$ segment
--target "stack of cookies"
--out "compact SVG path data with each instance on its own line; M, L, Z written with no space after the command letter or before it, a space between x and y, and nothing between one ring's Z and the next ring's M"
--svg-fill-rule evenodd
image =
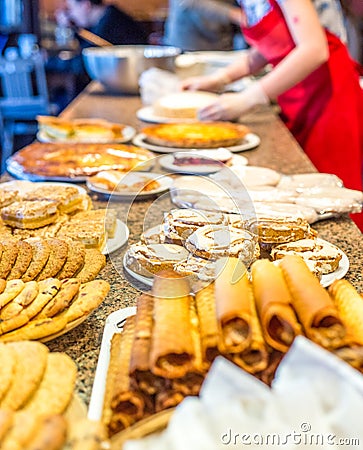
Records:
M25 282L19 279L6 281L0 279L0 342L23 340L27 339L34 340L38 339L49 340L54 335L72 328L79 320L86 317L103 302L109 290L109 284L101 279L82 284L79 279L69 278L62 280L55 278L48 278L41 281L31 281Z
M38 342L24 341L5 344L0 344L0 358L2 362L0 370L0 448L4 450L10 449L25 450L62 450L67 443L69 449L74 448L84 448L75 446L85 441L85 426L87 425L89 444L92 437L96 445L96 436L100 442L104 436L100 424L94 423L92 431L90 422L72 412L77 371L76 365L69 356L64 353L51 353L46 346ZM95 450L100 447L94 445Z

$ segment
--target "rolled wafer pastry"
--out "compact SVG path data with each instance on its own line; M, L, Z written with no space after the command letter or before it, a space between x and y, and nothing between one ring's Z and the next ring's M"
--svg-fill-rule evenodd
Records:
M150 353L150 365L152 373L156 375L171 379L183 377L193 366L195 358L195 351L192 336L190 317L190 305L191 297L189 294L190 288L187 280L178 274L172 271L164 271L155 277L152 292L154 296L154 326L152 342Z
M339 315L347 329L347 337L350 342L360 345L363 345L363 299L352 284L346 280L335 280L331 285L328 290L338 310Z
M292 302L291 295L283 276L281 269L266 259L255 261L251 267L252 277L252 283L257 311L260 319L263 335L267 343L274 349L283 352L287 352L296 335L301 334L301 327L297 320L295 313L292 307Z
M361 372L363 372L363 346L359 345L350 344L348 347L348 345L338 349L334 349L333 352L340 358Z
M281 268L292 297L293 306L308 338L328 349L338 348L343 346L346 335L346 330L332 299L327 292L321 285L319 281L310 271L302 258L296 255L288 255L283 258L280 263Z
M131 384L131 380L129 374L129 368L132 345L135 329L135 316L130 316L126 321L120 338L114 344L118 346L112 353L118 362L114 370L114 380L110 403L112 414L109 424L109 428L110 432L114 433L121 430L115 428L115 424L113 420L113 414L123 414L130 417L131 424L143 416L145 402L144 397L141 392L136 391Z
M219 336L218 324L216 314L216 309L214 289L214 283L212 283L195 293L195 299L196 307L199 319L199 326L201 341L201 347L203 359L206 361L212 362L219 353L218 350L218 334Z
M135 318L135 336L133 342L130 363L130 375L135 381L137 385L140 389L148 394L152 395L159 391L164 389L165 384L163 379L153 374L150 369L149 355L151 344L153 325L153 309L154 301L152 296L144 294L137 299L137 310Z
M247 349L240 353L232 354L232 360L238 365L248 372L254 374L262 371L267 368L269 361L268 351L266 347L257 313L254 304L251 310L253 310L251 322L252 336L251 342Z
M246 267L238 258L221 258L217 263L217 271L218 275L215 281L215 287L216 309L217 319L221 330L220 335L219 350L223 353L239 353L246 349L250 345L252 338L252 329L251 325L252 317L253 293L251 284L248 279Z
M155 403L155 412L159 412L168 408L171 408L177 406L185 397L185 396L182 392L178 392L172 389L173 390L166 390L157 394L156 396Z
M210 365L210 361L204 360L202 349L200 329L199 324L200 320L197 314L195 298L190 301L190 315L192 335L193 343L194 343L195 355L193 366L189 372L181 378L172 380L171 384L172 388L175 392L179 392L186 396L191 395L198 395L206 373Z

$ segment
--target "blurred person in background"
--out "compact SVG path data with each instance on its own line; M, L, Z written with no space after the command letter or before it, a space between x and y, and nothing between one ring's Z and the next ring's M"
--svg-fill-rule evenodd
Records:
M55 14L58 24L62 26L70 26L75 25L76 27L85 28L115 45L128 44L147 44L147 37L145 32L138 22L120 9L113 5L105 5L102 0L65 0L65 7L58 10ZM90 44L82 43L83 47Z
M311 0L240 0L243 13L242 30L245 38L251 47L234 63L207 76L189 78L182 82L181 89L220 91L223 86L247 75L255 74L269 62L274 69L238 93L225 93L214 103L200 110L199 118L206 121L215 120L236 120L255 106L267 104L272 100L277 100L281 111L281 118L320 172L334 173L342 179L346 187L362 191L363 115L363 91L360 86L357 64L350 56L346 47L337 36L322 28L318 15ZM363 231L363 214L357 214L352 217Z
M235 48L235 34L241 36L239 28L242 16L241 8L236 4L234 0L169 0L169 13L165 23L164 38L164 44L169 45L176 46L185 51L195 51L218 50L228 51Z

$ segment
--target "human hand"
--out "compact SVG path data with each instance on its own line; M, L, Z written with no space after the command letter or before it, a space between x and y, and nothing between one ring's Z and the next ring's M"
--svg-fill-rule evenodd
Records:
M238 119L241 116L255 106L268 103L269 99L263 89L260 82L253 82L250 86L240 93L229 93L221 95L217 101L203 108L198 111L198 119L204 121L216 121L221 120L230 121Z
M231 82L230 78L228 76L224 71L218 71L213 74L203 76L191 77L186 79L181 82L181 90L201 90L215 92L220 92L224 89L225 85Z

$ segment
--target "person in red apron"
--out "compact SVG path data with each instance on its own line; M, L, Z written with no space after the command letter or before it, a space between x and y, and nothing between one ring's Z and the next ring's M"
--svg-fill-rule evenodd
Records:
M221 95L218 101L200 110L199 119L204 120L235 120L254 106L267 103L276 98L281 110L281 118L320 172L333 173L342 179L346 187L362 191L363 117L363 91L360 86L358 64L350 58L346 47L337 37L321 27L318 17L310 0L262 0L241 0L244 18L241 28L245 38L252 48L240 60L212 75L187 79L182 84L182 89L218 90L224 85L237 79L257 72L269 62L274 69L259 80L254 82L240 93L229 93ZM249 24L248 13L252 6L261 7L262 2L268 5L268 11L255 23ZM351 217L363 231L363 214L356 214Z

